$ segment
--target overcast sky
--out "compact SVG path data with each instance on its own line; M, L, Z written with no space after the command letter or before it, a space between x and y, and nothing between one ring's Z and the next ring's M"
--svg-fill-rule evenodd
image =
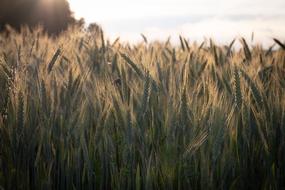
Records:
M72 8L77 18L84 17L87 23L95 22L99 23L107 34L109 38L113 39L120 35L122 40L128 40L133 42L141 40L140 33L144 33L150 40L164 40L170 35L176 40L179 34L183 35L191 40L196 40L200 41L207 37L214 38L216 42L221 43L229 42L232 38L242 36L249 38L254 31L256 42L261 42L265 45L270 45L272 36L285 41L285 0L190 0L106 0L102 1L92 0L69 0Z

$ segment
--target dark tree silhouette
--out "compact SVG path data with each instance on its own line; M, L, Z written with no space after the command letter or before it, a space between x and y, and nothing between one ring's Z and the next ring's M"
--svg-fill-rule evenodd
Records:
M43 26L44 30L51 34L57 34L67 29L68 25L76 23L76 21L74 18L68 2L65 0L0 0L0 30L4 30L4 26L8 24L19 31L22 25L26 25L32 27L39 25L39 24Z

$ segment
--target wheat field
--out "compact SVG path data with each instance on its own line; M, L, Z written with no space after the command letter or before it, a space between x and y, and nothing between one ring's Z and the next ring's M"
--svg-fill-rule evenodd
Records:
M142 42L134 45L123 43L118 39L113 42L105 39L103 32L88 33L75 28L71 28L58 37L49 37L39 29L31 30L24 28L20 34L10 29L8 37L5 33L0 36L0 189L10 190L23 189L119 189L124 190L181 189L281 189L285 186L285 46L279 39L272 39L272 46L266 49L259 45L249 45L245 39L236 39L223 46L216 45L213 40L208 40L201 44L187 40L180 35L180 45L173 45L169 40L164 42L150 42L144 37ZM234 44L242 44L242 49L233 49Z

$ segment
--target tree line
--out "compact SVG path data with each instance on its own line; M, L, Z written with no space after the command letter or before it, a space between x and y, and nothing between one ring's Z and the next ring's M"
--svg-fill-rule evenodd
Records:
M79 21L75 19L68 3L67 0L0 0L0 31L5 30L5 26L8 25L19 31L20 31L21 26L26 25L30 27L34 27L40 25L42 26L47 33L54 35L58 34L63 31L67 29L68 25L77 23L83 21L81 20Z

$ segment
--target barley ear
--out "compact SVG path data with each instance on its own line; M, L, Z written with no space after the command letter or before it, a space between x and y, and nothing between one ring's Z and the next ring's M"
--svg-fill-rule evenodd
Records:
M237 67L235 67L234 70L234 91L235 105L237 109L238 107L238 110L240 110L242 103L242 96L240 84L240 77Z

